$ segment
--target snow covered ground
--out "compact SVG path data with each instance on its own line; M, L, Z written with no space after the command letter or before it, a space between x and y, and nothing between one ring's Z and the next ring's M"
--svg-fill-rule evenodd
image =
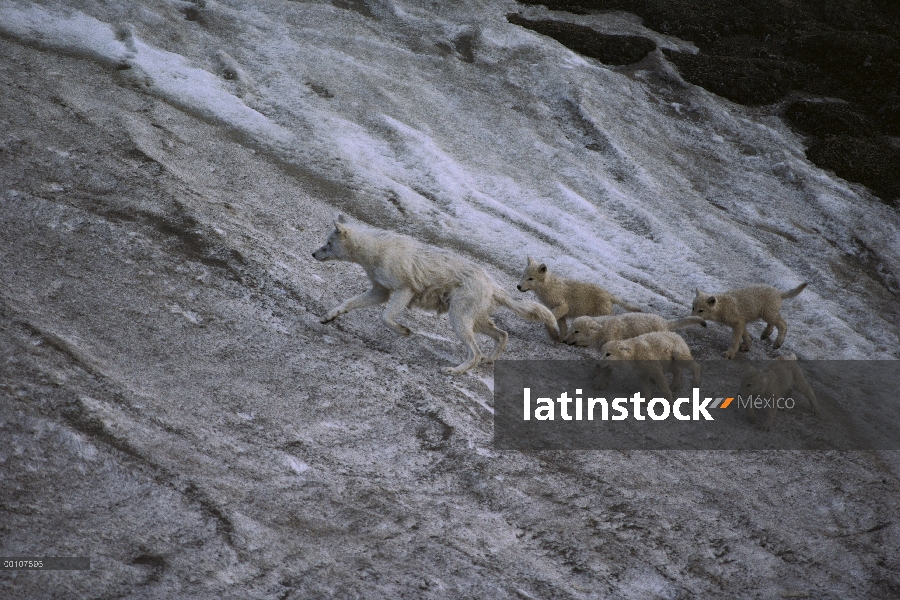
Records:
M791 348L806 358L898 358L896 297L900 275L900 220L897 211L809 165L799 141L778 118L733 105L696 88L686 89L661 78L660 58L653 57L632 68L611 69L582 58L552 40L507 23L504 15L523 7L494 2L447 6L442 3L297 3L207 3L193 22L178 11L189 3L82 3L77 9L6 1L1 25L7 34L70 54L89 56L112 65L130 65L128 76L153 95L240 136L241 141L289 165L345 186L351 197L345 209L376 225L416 232L487 258L511 274L521 267L526 253L551 263L557 270L602 282L617 293L668 314L684 313L696 286L710 291L762 281L787 289L808 280L811 288L792 307ZM850 256L870 266L849 273L834 267ZM608 18L598 15L580 21L602 25ZM871 285L891 289L872 298Z
M787 290L806 280L811 286L783 308L790 327L784 349L806 359L900 359L900 212L806 161L801 141L770 108L743 108L681 81L658 51L635 65L610 68L506 20L507 13L563 18L609 33L644 34L662 47L689 49L690 44L651 32L627 14L563 15L509 1L453 3L380 0L195 2L0 2L4 108L0 115L3 227L4 409L1 458L10 521L0 551L19 555L51 546L96 556L94 579L52 575L74 593L165 597L180 592L215 596L235 585L247 597L373 596L596 597L672 598L708 594L749 597L808 592L815 597L887 597L898 588L897 479L890 455L606 453L526 455L490 451L491 369L451 379L437 373L464 355L443 318L415 312L403 317L418 335L399 340L367 309L323 327L317 317L366 285L358 267L312 260L338 212L467 254L490 270L512 293L527 254L670 318L689 314L694 287L714 291L762 281ZM505 314L500 321L512 333L508 358L574 358L583 352L553 346L539 327ZM697 358L719 357L731 338L728 328L713 325L685 335ZM36 507L42 495L69 501L74 526L57 538L59 512ZM119 516L122 527L91 520L97 505ZM29 591L37 580L21 573L0 583ZM776 356L769 343L756 340L750 358ZM75 463L85 482L58 483ZM205 564L195 577L188 572L197 554Z

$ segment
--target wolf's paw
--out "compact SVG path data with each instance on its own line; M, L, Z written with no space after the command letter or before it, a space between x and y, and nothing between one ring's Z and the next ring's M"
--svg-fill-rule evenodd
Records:
M735 351L733 350L729 350L723 353L724 358L728 359L729 360L733 359L735 355Z
M405 326L399 325L396 330L399 335L406 337L410 336L412 332L409 328Z
M334 313L330 313L320 320L320 323L325 324L330 322L334 320L338 315L339 314Z
M776 341L773 345L773 349L777 349L781 347L782 343L783 342L778 342Z
M739 347L739 351L742 352L749 352L750 348L751 348L750 344L746 343L741 343Z

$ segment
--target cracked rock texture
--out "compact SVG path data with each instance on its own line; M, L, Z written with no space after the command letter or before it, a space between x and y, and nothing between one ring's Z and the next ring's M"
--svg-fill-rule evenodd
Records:
M686 80L733 101L747 105L787 104L787 118L805 133L813 135L807 155L812 162L848 180L864 184L890 204L900 197L900 98L900 4L891 0L738 0L727 2L716 0L520 0L523 5L544 5L553 10L583 14L605 10L628 10L642 17L647 28L694 42L699 50L696 54L664 50ZM868 122L869 126L846 131L847 120ZM834 131L834 111L848 114ZM820 110L808 109L810 98L825 105ZM799 123L795 118L800 111L805 115Z
M92 571L0 571L1 598L879 598L900 597L900 483L895 452L511 452L492 449L492 367L453 378L439 372L464 352L443 318L410 310L401 318L415 333L404 339L387 331L372 308L320 325L321 314L367 286L358 266L312 260L338 211L456 249L482 264L511 292L529 251L669 317L687 314L693 285L721 286L767 273L780 286L815 277L815 284L789 307L787 347L806 357L897 358L896 211L806 162L797 139L763 114L737 112L681 86L658 52L618 72L584 61L549 39L506 22L514 2L483 2L464 7L369 1L235 3L49 4L62 25L50 36L43 4L0 2L0 388L0 556L90 556ZM496 320L511 336L505 359L582 359L587 352L550 343L542 328L502 311ZM247 41L297 30L296 46L311 52L331 42L315 37L322 23L342 24L330 69L264 55L272 47ZM214 101L177 87L186 64L199 65L229 94ZM683 332L697 358L719 357L731 334L714 327ZM394 86L424 73L435 78L417 96ZM611 88L609 113L592 100L595 80ZM862 117L827 113L837 127L862 127ZM545 87L540 78L559 71L572 80ZM615 22L624 36L641 28L629 17ZM154 56L172 70L151 71L140 57ZM79 32L98 22L102 34L83 41ZM770 347L756 340L751 357L771 356ZM333 155L326 135L341 130ZM671 49L689 44L657 37ZM190 60L154 53L157 46ZM800 123L816 111L796 111Z

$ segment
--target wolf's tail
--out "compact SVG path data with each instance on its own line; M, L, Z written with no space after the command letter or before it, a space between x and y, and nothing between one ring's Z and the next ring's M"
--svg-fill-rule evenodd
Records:
M616 305L620 306L626 310L632 312L641 312L642 309L623 300L615 296L612 296L612 303Z
M799 294L807 287L808 283L803 283L792 290L785 292L781 293L781 299L789 299L794 297Z
M545 306L533 301L515 299L502 289L498 288L494 290L494 299L499 305L507 308L528 321L544 323L547 328L556 331L558 336L559 332L556 320L552 313Z
M672 331L694 325L699 325L703 327L707 327L706 321L701 317L695 316L688 317L676 320L669 320L668 325L669 331Z

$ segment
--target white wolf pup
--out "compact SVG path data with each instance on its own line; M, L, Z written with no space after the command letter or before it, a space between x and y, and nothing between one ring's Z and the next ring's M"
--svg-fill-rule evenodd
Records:
M807 287L808 283L803 283L792 290L783 293L769 285L756 285L712 295L696 289L693 304L692 315L719 322L731 326L733 330L732 346L724 354L725 358L732 359L738 350L749 351L751 343L750 337L746 330L746 324L762 318L767 325L760 338L766 340L771 334L774 327L778 327L778 336L772 348L778 349L783 343L787 328L787 324L780 313L783 300L795 297Z
M658 331L672 331L694 325L706 326L705 321L700 317L691 317L675 320L667 320L658 315L647 313L625 313L627 314L596 317L581 316L574 320L564 342L570 345L600 347L609 341L629 339L647 333Z
M556 335L555 328L546 328L554 340L562 340L567 334L566 317L573 318L584 316L599 316L612 314L613 303L630 311L639 312L641 309L624 301L597 285L566 278L549 272L546 264L536 262L529 255L526 268L517 289L522 292L533 291L539 301L550 309L557 321L560 336Z
M692 387L700 386L700 367L693 359L689 348L686 343L678 334L671 332L651 332L626 340L616 340L608 342L601 348L601 364L608 367L612 361L636 361L634 365L641 376L642 391L647 398L651 397L649 382L654 381L669 401L673 400L673 392L677 391L681 384L681 370L684 366L692 370ZM666 380L664 371L672 372L673 377L671 390ZM609 370L605 369L606 380L600 382L601 390L608 382Z
M503 352L509 335L495 325L490 316L498 307L506 307L527 320L544 323L547 328L555 329L556 321L551 312L536 302L515 300L496 283L491 276L475 263L442 249L427 245L407 236L355 223L351 224L340 214L326 243L312 254L318 261L339 260L353 262L363 267L372 284L370 291L349 299L328 313L322 322L326 323L351 310L387 303L382 319L387 326L398 334L407 336L411 333L408 328L396 322L395 318L400 311L410 306L441 313L448 312L452 329L468 349L469 355L466 361L456 367L443 369L448 373L462 373L476 366L484 358L476 342L475 333L487 335L497 342L489 360L493 361Z
M757 369L748 364L739 386L740 394L753 398L760 396L765 399L774 398L787 398L793 390L803 394L809 401L813 413L817 417L820 413L817 400L798 363L796 355L791 354L779 357L762 369ZM767 406L760 410L762 417L760 427L767 432L771 427L777 411L775 406ZM747 409L748 418L752 422L757 422L756 411L751 403Z

